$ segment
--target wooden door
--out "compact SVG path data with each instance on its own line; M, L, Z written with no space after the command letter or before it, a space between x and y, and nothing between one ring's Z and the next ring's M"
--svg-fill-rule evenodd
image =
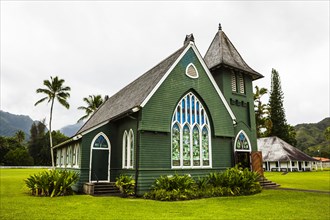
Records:
M252 153L251 151L252 165L252 171L259 173L262 176L264 176L263 167L262 152L260 151L253 151Z

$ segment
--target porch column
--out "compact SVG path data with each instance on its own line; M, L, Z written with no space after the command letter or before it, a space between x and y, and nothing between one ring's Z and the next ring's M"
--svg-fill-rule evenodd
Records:
M303 161L303 167L304 171L306 171L305 162L307 161Z
M267 171L270 171L271 170L269 166L269 164L270 166L269 161L266 162L268 166L267 167Z
M292 173L292 161L290 159L290 163L291 171Z
M278 162L278 166L279 164L278 171L281 171L281 164L279 160Z

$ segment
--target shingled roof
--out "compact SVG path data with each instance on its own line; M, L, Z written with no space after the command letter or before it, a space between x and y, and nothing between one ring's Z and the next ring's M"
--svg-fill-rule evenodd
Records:
M132 111L132 108L139 107L149 94L152 90L162 78L184 50L189 44L185 44L185 45L151 69L131 83L125 87L108 99L99 108L81 128L77 133L77 134L81 133L101 124L109 121L121 115Z
M268 137L264 138L259 138L257 142L259 152L260 151L262 151L263 159L263 161L295 161L317 161L317 160L309 156L298 149L292 146L281 139L277 137Z
M242 71L247 74L252 76L253 80L255 80L263 77L262 75L254 70L248 66L234 46L226 35L222 30L219 24L219 29L214 38L205 55L204 59L209 69L211 69L223 66L231 67L238 70Z

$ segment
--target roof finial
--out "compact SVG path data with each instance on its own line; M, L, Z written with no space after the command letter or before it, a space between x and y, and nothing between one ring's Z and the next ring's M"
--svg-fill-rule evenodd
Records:
M219 31L222 30L221 23L219 23L218 29Z
M189 42L194 42L194 38L193 34L189 34L191 35L186 35L184 42L184 45L191 43Z

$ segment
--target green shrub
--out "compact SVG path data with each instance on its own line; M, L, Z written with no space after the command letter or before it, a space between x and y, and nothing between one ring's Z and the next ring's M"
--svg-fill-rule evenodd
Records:
M31 190L32 195L39 196L51 196L49 197L60 196L69 195L73 194L71 186L77 182L79 178L79 174L75 172L66 170L50 170L48 171L44 171L38 174L34 174L29 176L25 181L26 186Z
M217 172L211 173L207 176L202 178L199 177L196 181L188 175L180 176L176 174L173 176L161 176L157 179L156 179L151 191L145 194L143 198L165 201L172 201L193 199L200 198L204 198L222 196L231 196L255 194L261 192L261 186L257 180L259 176L257 173L249 171L248 169L243 169L236 166L232 168L230 168L223 172Z
M195 185L195 181L188 175L187 174L182 176L176 174L172 176L160 176L157 180L156 178L155 184L151 188L156 190L159 189L163 189L167 191L171 191L175 190L182 191L188 189L192 189Z
M116 178L116 183L115 183L117 187L118 187L120 191L123 195L128 196L134 195L135 181L132 176L122 175L120 175L120 176Z

